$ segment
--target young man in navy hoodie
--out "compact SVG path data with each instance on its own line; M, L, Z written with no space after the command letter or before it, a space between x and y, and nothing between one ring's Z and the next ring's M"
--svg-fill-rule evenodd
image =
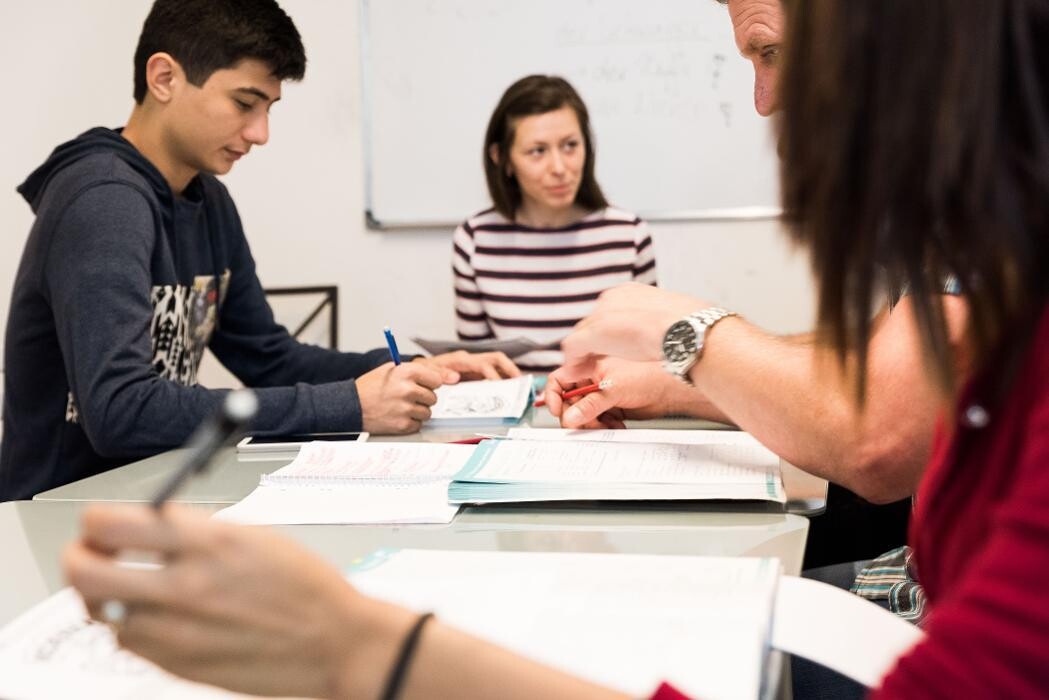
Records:
M200 421L213 412L225 392L196 385L196 374L205 346L246 385L256 389L261 407L253 429L270 434L365 430L380 433L412 432L428 418L436 387L465 375L486 376L518 373L502 354L465 355L461 352L393 367L385 348L361 354L331 351L297 342L275 320L264 296L235 205L216 175L227 173L236 161L268 140L268 110L280 98L282 81L302 79L306 58L295 24L273 0L157 0L144 24L135 55L134 109L124 129L95 128L62 145L18 189L37 214L16 278L6 336L3 445L0 449L0 500L18 499L181 444Z

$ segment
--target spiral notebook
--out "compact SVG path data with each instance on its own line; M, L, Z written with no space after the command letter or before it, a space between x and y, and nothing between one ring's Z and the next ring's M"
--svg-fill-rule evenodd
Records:
M216 513L216 518L244 524L276 525L317 524L449 523L460 507L448 503L447 491L451 480L465 465L474 449L471 445L421 443L349 443L313 442L305 445L291 464L261 478L259 486L242 501Z

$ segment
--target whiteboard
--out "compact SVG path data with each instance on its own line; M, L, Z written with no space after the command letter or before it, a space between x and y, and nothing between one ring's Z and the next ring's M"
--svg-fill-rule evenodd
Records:
M726 7L709 0L362 0L361 35L366 197L369 225L382 227L451 225L490 205L483 174L482 151L486 122L504 90L516 79L532 73L561 74L577 88L589 108L597 153L596 174L609 202L649 219L761 218L778 215L778 165L770 121L754 112L752 67L737 54Z

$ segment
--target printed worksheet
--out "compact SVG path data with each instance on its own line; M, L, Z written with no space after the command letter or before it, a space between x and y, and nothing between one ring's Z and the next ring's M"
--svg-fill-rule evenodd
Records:
M784 503L786 499L778 457L751 438L708 443L687 443L612 441L505 439L483 441L448 489L451 503L476 503L599 500L661 501L666 500L757 500ZM628 433L633 431L606 431L610 433Z
M762 445L749 433L737 430L710 430L646 429L640 428L618 429L573 429L516 427L508 430L506 437L515 440L597 442L644 443L707 445L746 445L758 448Z
M525 375L513 379L472 381L438 387L436 391L438 402L431 410L432 414L428 425L473 425L515 423L525 414L532 394L532 375Z
M730 444L604 443L565 441L538 442L534 441L500 440L493 445L491 457L469 476L472 480L536 482L577 482L594 484L628 482L668 484L764 482L769 471L779 469L779 458L759 445Z
M0 696L8 700L28 700L50 698L97 698L137 700L148 698L152 700L215 700L249 697L180 679L164 671L150 662L119 647L110 627L89 619L79 595L67 587L31 609L0 630Z

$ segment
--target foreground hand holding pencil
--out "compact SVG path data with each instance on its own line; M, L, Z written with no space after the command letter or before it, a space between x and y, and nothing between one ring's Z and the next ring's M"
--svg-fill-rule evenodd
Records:
M63 565L67 580L81 594L92 617L101 621L104 602L119 598L127 609L115 631L120 645L185 678L245 693L296 697L345 698L572 697L582 699L624 697L510 653L421 614L362 594L345 580L342 573L296 543L266 528L243 527L216 521L190 508L168 503L160 512L138 506L91 506L84 512L81 537L64 550ZM155 570L120 566L114 553L128 549L156 554L166 565Z

